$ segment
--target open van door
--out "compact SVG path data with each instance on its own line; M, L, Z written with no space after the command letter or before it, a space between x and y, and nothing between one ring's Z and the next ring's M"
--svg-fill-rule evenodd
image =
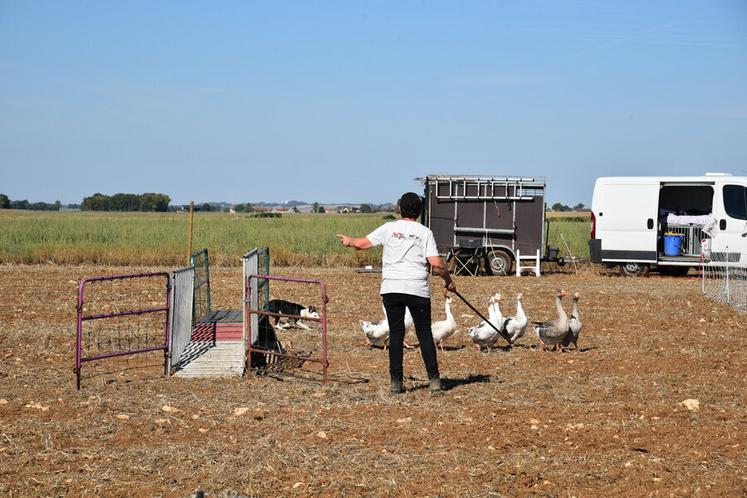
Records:
M595 234L600 251L601 262L612 262L621 263L622 271L631 274L647 273L649 264L657 263L657 223L660 182L653 179L637 178L618 178L598 178L594 191L592 202L592 209L595 220ZM629 272L624 271L629 263Z

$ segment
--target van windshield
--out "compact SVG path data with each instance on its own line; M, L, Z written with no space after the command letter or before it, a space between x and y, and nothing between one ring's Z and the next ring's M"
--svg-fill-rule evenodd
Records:
M734 219L747 220L747 190L744 186L738 185L725 185L723 188L723 195L724 207L727 215Z

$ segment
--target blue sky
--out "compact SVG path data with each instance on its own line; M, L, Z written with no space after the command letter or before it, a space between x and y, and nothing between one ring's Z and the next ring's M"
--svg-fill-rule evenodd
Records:
M747 175L747 2L742 0L580 1L391 1L208 2L24 1L0 0L0 191L13 199L75 203L96 192L165 192L177 203L213 201L248 202L297 199L324 202L392 202L404 191L422 189L413 179L431 173L546 177L548 202L589 203L595 177L605 175L697 175L712 170Z

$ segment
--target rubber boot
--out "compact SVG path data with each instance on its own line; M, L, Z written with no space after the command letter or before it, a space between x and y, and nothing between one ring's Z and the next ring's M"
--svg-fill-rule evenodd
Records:
M404 393L403 379L392 379L391 382L391 393L397 395L395 394L400 394Z
M443 392L440 378L436 377L429 380L430 384L429 387L431 394L438 394Z

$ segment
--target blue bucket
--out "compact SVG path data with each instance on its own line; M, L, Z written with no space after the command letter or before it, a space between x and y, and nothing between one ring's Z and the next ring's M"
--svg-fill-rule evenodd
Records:
M684 237L683 235L674 234L670 235L664 235L664 254L667 256L677 256L681 255L682 251L682 244Z

